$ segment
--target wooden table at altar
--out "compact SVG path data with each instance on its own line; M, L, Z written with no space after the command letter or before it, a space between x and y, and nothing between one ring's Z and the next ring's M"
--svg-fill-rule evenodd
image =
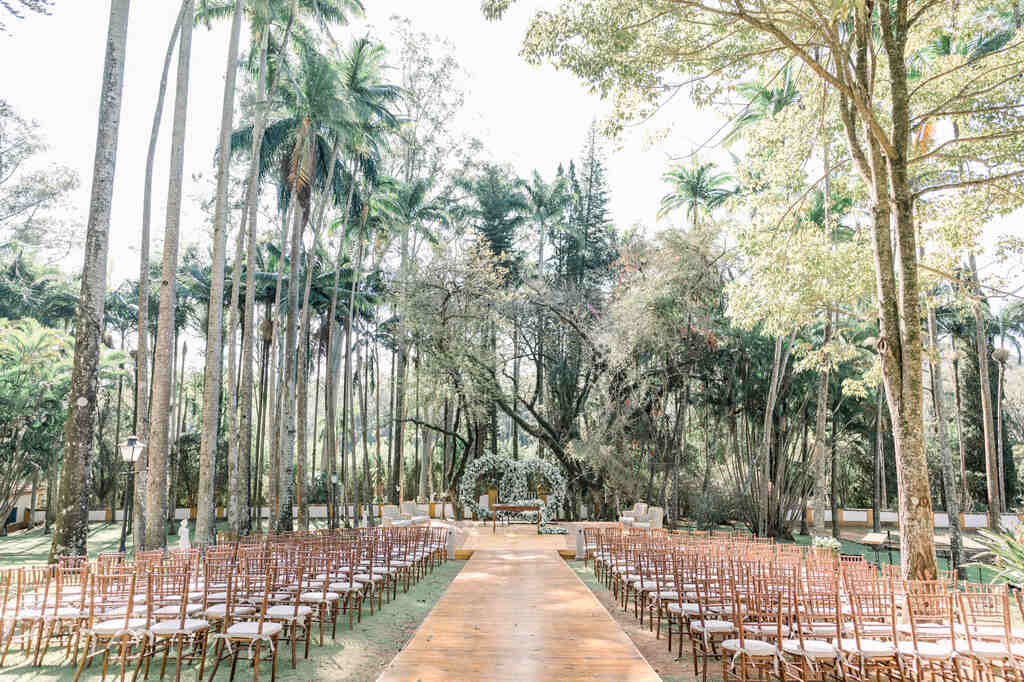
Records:
M538 527L540 526L541 518L541 505L494 504L492 508L492 533L496 533L496 521L498 512L514 513L518 513L530 511L535 511L538 515Z

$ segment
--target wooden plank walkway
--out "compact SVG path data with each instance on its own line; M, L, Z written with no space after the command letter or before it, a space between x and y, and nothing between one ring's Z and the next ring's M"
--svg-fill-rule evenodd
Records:
M554 550L476 550L412 639L379 678L379 682L451 680L603 680L657 682L659 677L600 603Z

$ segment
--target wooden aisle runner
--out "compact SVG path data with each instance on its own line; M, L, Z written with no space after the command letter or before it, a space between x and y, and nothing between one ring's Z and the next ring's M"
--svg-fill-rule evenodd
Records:
M415 635L379 678L379 682L453 680L577 680L656 681L660 679L629 639L585 585L553 550L475 550L471 559L454 580Z

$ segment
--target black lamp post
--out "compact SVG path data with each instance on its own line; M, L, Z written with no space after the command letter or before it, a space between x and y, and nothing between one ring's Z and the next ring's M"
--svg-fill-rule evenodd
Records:
M122 462L127 465L127 469L121 473L132 482L130 487L126 481L125 485L123 519L119 550L123 554L126 550L126 540L128 520L133 500L135 465L141 453L145 447L145 443L141 442L136 435L131 435L119 446Z
M331 475L331 495L332 499L331 510L331 518L329 521L329 527L332 529L338 528L340 525L337 507L339 498L338 491L338 475L335 473Z

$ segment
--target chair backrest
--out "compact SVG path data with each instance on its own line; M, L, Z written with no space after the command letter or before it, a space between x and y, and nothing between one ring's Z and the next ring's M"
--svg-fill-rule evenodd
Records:
M664 509L660 507L651 507L649 511L649 521L651 529L658 529L662 528L663 523Z
M410 515L416 515L417 511L417 506L415 501L406 501L401 504L400 508L402 513Z

